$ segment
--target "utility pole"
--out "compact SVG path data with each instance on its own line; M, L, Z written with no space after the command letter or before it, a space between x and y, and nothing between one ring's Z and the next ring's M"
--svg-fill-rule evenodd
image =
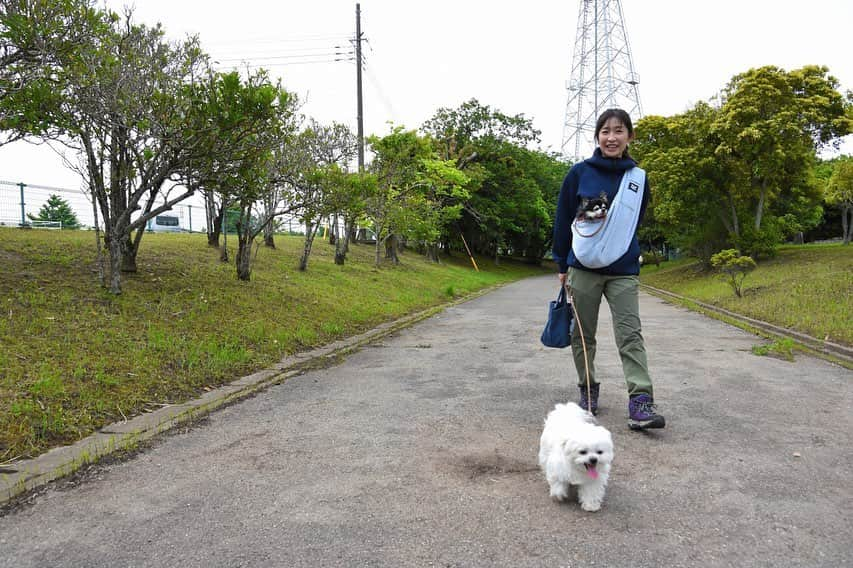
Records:
M356 47L357 83L357 124L358 146L358 169L360 173L364 170L364 139L363 116L362 76L362 58L361 45L362 37L360 19L360 4L356 3L356 38L355 36Z

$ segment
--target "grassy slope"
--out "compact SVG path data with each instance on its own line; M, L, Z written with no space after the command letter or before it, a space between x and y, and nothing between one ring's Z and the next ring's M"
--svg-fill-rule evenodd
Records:
M305 274L295 269L303 241L297 237L278 237L276 250L259 248L250 283L237 281L233 264L219 263L217 252L206 246L204 235L146 234L138 260L139 273L125 277L122 296L113 297L96 284L94 236L91 232L24 231L0 228L0 432L0 461L34 455L50 447L74 441L102 426L164 403L182 402L209 388L280 360L283 356L369 329L374 325L484 287L542 272L537 268L478 260L481 272L475 272L466 258L456 258L437 266L412 253L403 254L401 266L373 267L373 246L353 245L346 266L334 266L332 246L317 241Z
M853 346L853 246L833 245L782 246L776 258L760 262L757 269L748 275L745 281L743 298L737 298L731 288L715 274L697 273L697 264L689 260L663 264L659 269L653 266L644 267L641 278L644 283L760 320L808 334L814 337Z

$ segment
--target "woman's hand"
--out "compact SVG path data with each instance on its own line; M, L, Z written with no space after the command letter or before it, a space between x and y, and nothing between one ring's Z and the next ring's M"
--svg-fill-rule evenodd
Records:
M558 278L562 286L565 286L567 282L567 273L558 273Z

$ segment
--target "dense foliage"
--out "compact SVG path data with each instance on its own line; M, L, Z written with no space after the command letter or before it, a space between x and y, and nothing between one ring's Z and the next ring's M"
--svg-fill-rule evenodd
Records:
M530 149L531 144L538 141L540 132L533 127L531 121L522 115L509 116L471 99L456 109L441 108L422 128L433 137L443 158L451 161L470 178L470 198L463 205L459 220L445 236L446 248L458 248L462 235L475 251L496 257L505 254L523 258L537 264L550 247L551 229L561 182L571 165L560 160L556 155Z
M838 82L825 67L809 66L792 71L769 66L750 70L734 77L714 103L701 102L682 114L670 117L648 116L637 123L638 136L631 150L649 172L653 194L650 237L687 250L707 262L713 253L727 247L733 247L753 257L772 256L777 245L786 239L814 228L822 221L823 186L814 176L818 150L838 145L839 139L853 131L853 94L842 95L838 90Z

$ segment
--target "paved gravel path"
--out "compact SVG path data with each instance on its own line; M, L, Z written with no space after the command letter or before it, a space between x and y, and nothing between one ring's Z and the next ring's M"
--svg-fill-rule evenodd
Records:
M662 431L635 433L626 426L626 394L608 316L602 313L597 365L603 382L600 422L612 430L617 451L608 494L600 513L584 513L577 505L552 503L535 462L542 420L553 404L576 396L568 351L543 349L537 342L547 302L556 292L555 276L521 281L450 309L357 352L335 367L306 373L212 415L194 427L165 436L128 461L94 467L80 483L53 486L28 505L0 519L0 567L228 566L347 567L363 566L662 567L797 566L813 568L850 566L853 555L853 372L803 355L792 363L750 354L760 338L646 295L640 296L643 324L657 396L669 425Z

